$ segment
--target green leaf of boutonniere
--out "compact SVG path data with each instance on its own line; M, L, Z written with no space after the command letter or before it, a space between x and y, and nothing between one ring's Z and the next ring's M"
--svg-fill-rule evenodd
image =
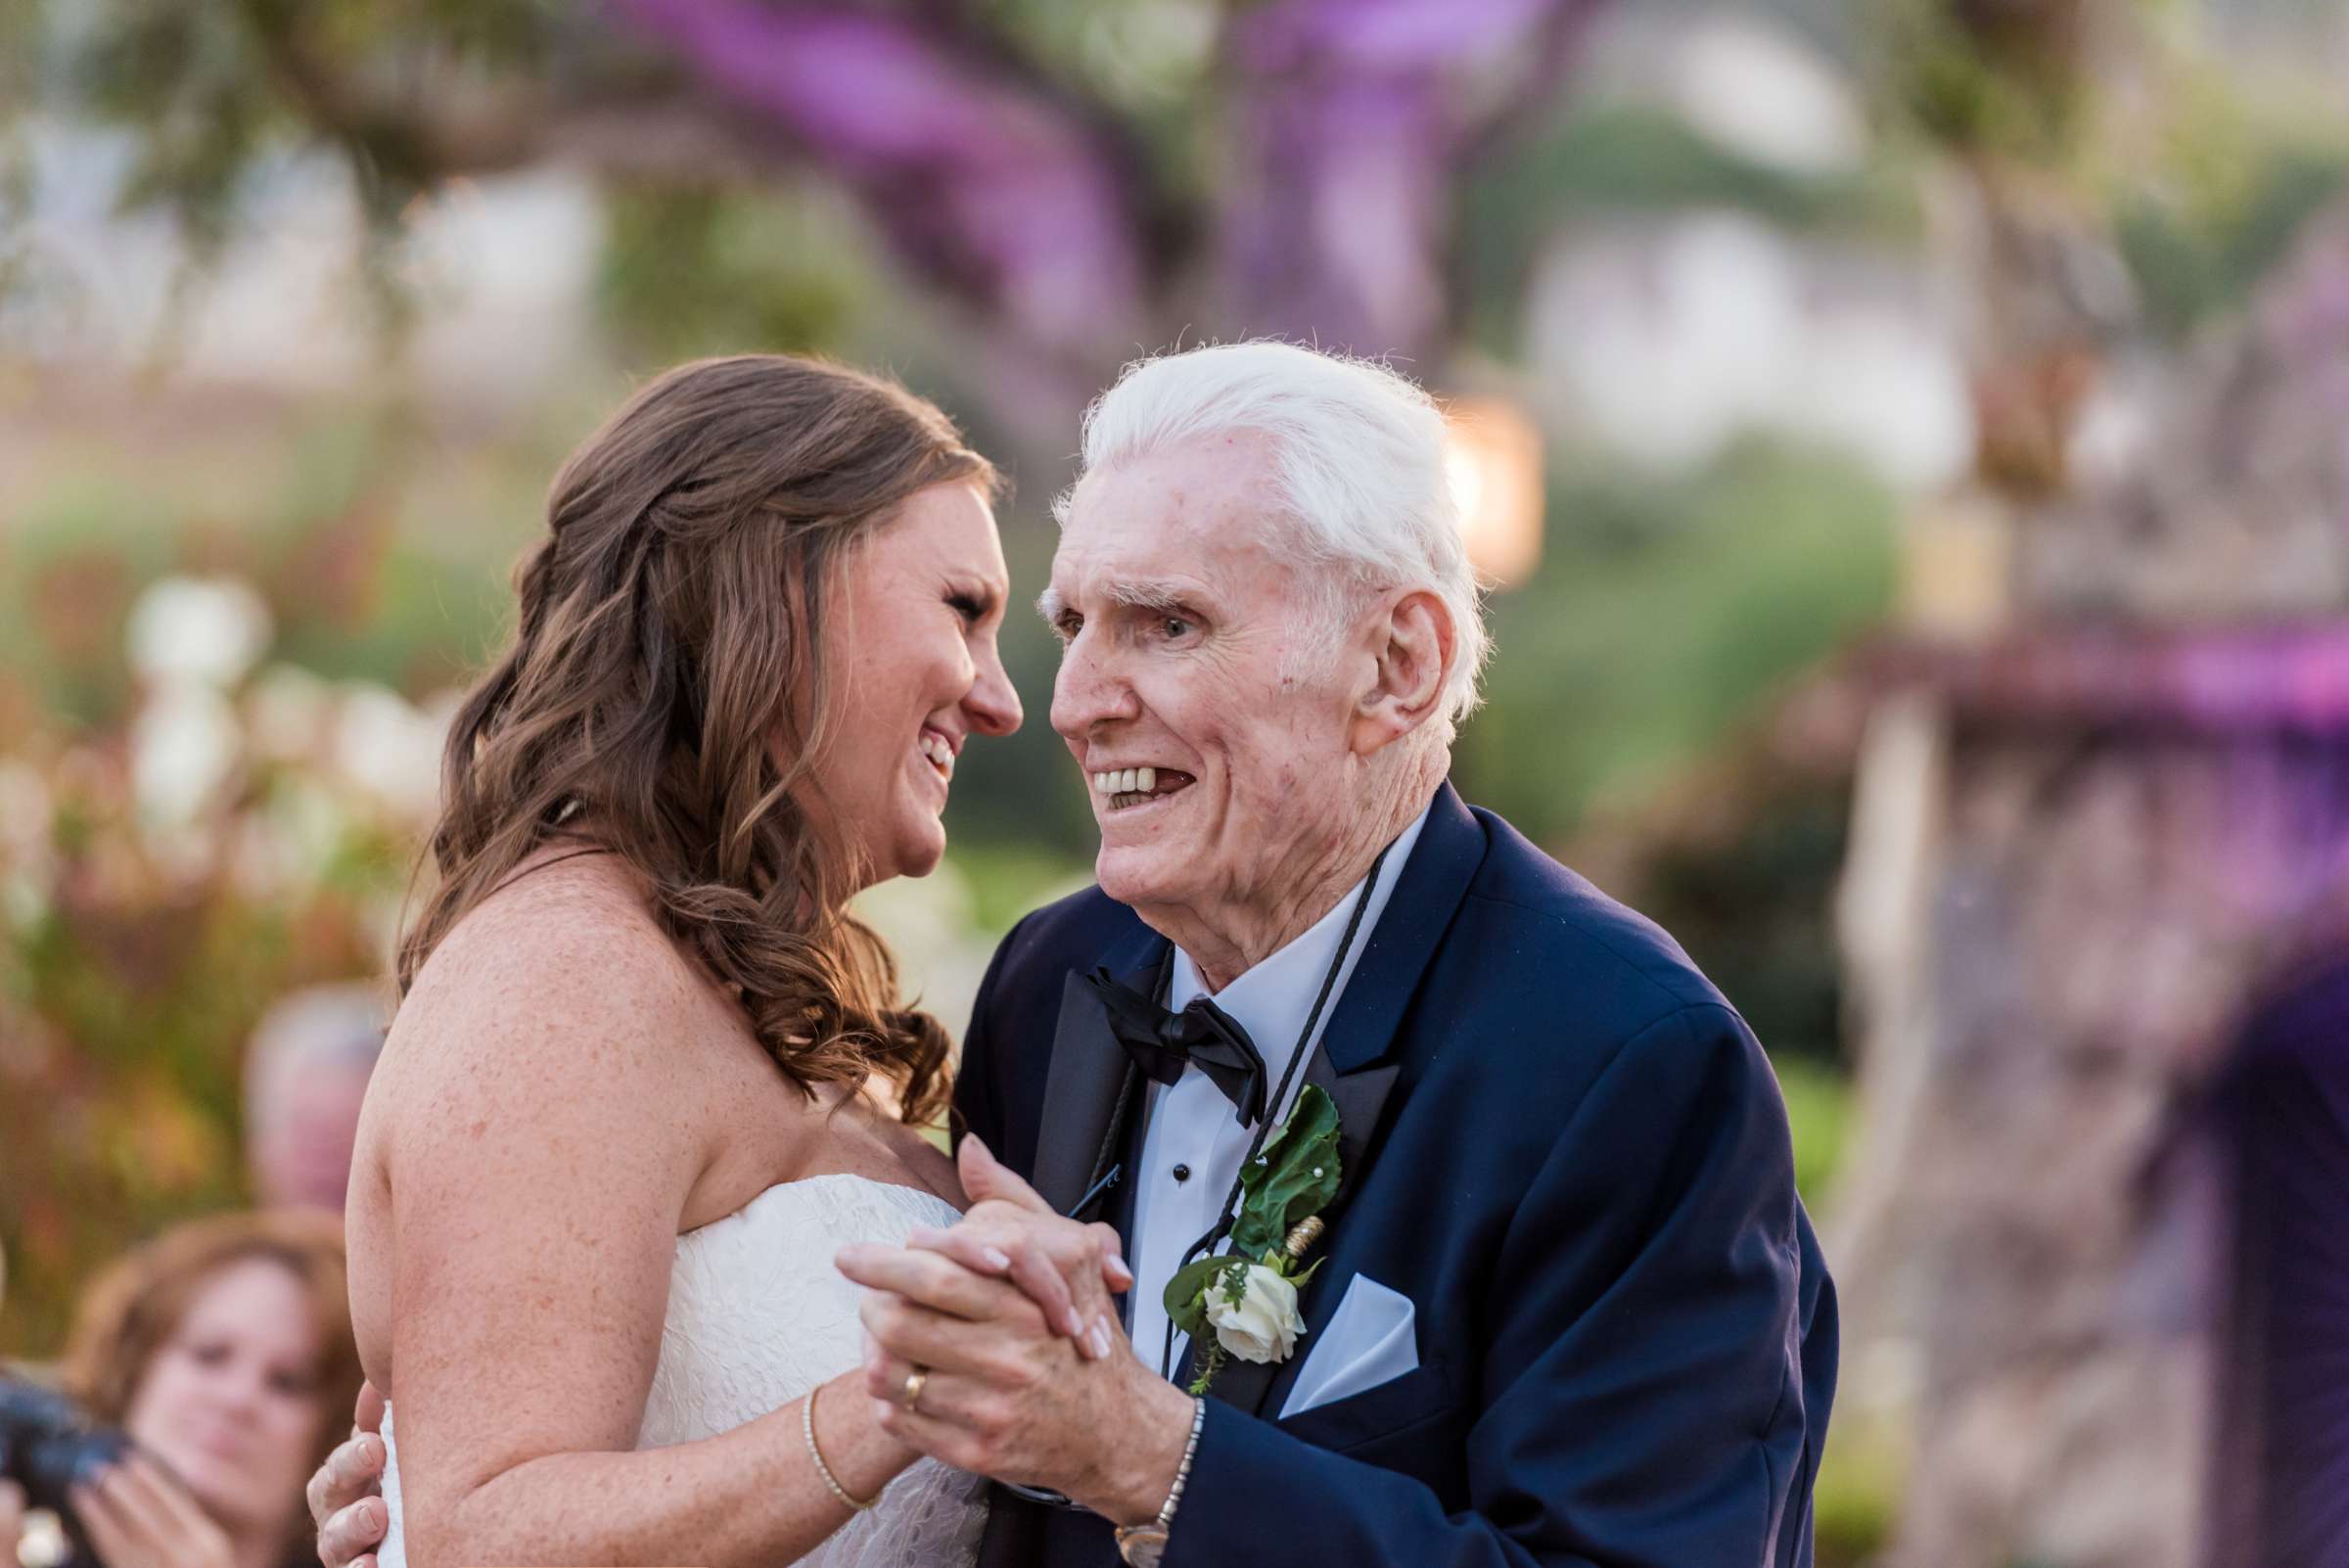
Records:
M1162 1297L1166 1311L1178 1329L1187 1335L1199 1336L1206 1327L1205 1314L1208 1293L1224 1273L1244 1268L1246 1260L1228 1255L1219 1255L1198 1260L1182 1268L1169 1280Z
M1322 1228L1317 1212L1335 1196L1339 1181L1339 1121L1334 1104L1323 1089L1308 1084L1288 1120L1267 1139L1259 1157L1241 1173L1243 1199L1230 1235L1233 1251L1201 1259L1179 1269L1163 1290L1164 1306L1175 1326L1204 1344L1190 1393L1206 1394L1230 1354L1258 1362L1287 1360L1304 1328L1295 1294L1320 1267L1304 1265L1304 1255ZM1295 1227L1311 1218L1314 1222L1299 1231Z
M1316 1214L1334 1198L1339 1185L1339 1121L1335 1105L1323 1089L1309 1084L1302 1091L1292 1115L1266 1142L1259 1159L1241 1173L1244 1200L1231 1236L1233 1248L1244 1257L1257 1258L1279 1248L1294 1223Z

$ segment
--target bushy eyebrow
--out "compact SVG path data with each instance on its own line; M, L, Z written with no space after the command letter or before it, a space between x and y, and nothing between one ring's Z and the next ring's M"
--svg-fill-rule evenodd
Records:
M1107 588L1107 595L1114 602L1132 608L1153 611L1172 611L1184 608L1196 597L1196 591L1185 584L1163 580L1144 579L1130 582L1114 582Z
M1107 598L1120 605L1154 612L1171 612L1187 609L1197 600L1198 592L1192 585L1172 579L1139 579L1111 582L1104 591ZM1069 608L1057 589L1048 585L1037 600L1036 609L1047 623L1056 624Z

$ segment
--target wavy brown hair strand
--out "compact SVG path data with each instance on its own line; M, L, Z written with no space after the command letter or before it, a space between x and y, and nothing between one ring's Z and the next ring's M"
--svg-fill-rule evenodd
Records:
M547 535L518 569L515 640L457 712L443 760L443 807L427 854L437 877L397 953L401 995L449 931L543 845L576 838L622 857L645 882L662 928L740 998L761 1046L804 1090L881 1075L897 1085L908 1122L931 1122L944 1109L947 1040L934 1019L898 1006L896 968L883 943L844 907L868 871L848 848L814 831L805 807L810 765L839 717L822 653L828 604L849 557L920 489L963 482L993 492L997 476L939 409L891 383L839 366L784 355L745 355L687 364L650 383L568 460L550 487Z

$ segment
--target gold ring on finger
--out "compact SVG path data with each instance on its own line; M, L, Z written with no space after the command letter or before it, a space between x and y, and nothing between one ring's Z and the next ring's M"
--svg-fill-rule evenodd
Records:
M899 1404L910 1412L916 1409L930 1374L928 1368L915 1364L908 1373L902 1385Z

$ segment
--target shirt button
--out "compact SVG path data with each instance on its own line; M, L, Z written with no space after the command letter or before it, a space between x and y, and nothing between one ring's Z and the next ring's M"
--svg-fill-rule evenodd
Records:
M1191 1174L1190 1169L1187 1164L1178 1163L1173 1167L1172 1174L1177 1183L1187 1182Z

